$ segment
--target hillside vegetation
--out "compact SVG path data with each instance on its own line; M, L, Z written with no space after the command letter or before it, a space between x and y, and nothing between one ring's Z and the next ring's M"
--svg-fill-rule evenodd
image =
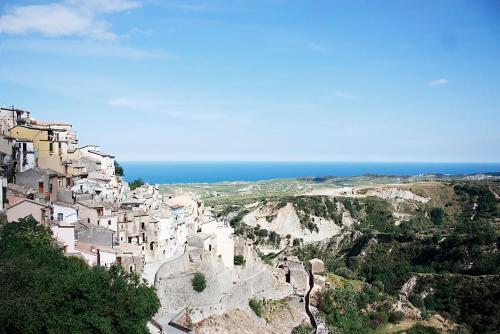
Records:
M500 311L500 255L498 251L500 240L495 225L499 218L500 204L492 189L498 188L498 181L488 182L459 181L441 186L446 194L426 203L415 204L412 213L406 221L396 226L394 216L394 203L376 197L344 198L338 199L357 222L354 228L363 233L353 240L339 245L335 238L328 242L313 243L295 248L295 252L303 261L316 257L323 260L328 271L347 278L365 281L369 288L358 292L349 286L325 291L320 308L331 328L344 333L370 333L383 324L391 321L391 310L388 301L398 300L402 286L415 276L417 285L405 292L414 306L419 308L424 319L436 312L460 325L454 329L463 333L498 333L500 329L499 319ZM412 332L427 332L426 328L414 328ZM393 322L397 322L397 316L392 314Z
M100 266L90 267L81 259L74 257L65 257L60 249L55 246L49 230L38 224L30 217L17 222L3 225L0 230L0 333L148 333L147 323L159 309L160 304L153 288L149 287L134 273L125 273L121 266L113 266L109 269Z

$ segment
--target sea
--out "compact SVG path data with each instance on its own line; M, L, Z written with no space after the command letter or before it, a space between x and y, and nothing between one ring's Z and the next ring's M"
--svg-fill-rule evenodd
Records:
M125 179L129 182L139 178L150 184L201 183L212 183L226 181L256 181L274 179L335 176L339 177L356 176L371 174L402 176L411 176L433 174L458 175L486 173L500 173L500 163L461 163L454 162L450 163L438 162L429 163L421 162L120 162L125 171Z

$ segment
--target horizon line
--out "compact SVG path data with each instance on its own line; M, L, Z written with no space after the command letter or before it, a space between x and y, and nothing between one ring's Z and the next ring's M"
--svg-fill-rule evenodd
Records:
M500 164L500 161L403 161L392 160L384 161L361 161L338 160L124 160L114 159L117 161L123 163L380 163L423 164Z

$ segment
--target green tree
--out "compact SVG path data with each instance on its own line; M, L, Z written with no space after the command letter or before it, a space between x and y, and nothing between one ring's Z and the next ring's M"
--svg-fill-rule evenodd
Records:
M139 178L135 180L130 183L129 186L131 190L134 190L140 187L145 184L143 180L140 178Z
M120 176L124 176L124 170L122 166L115 160L114 163L115 171L115 175Z
M241 266L245 264L245 260L243 256L241 255L237 255L235 256L234 257L234 265L237 265Z
M192 280L192 285L194 290L198 292L201 292L205 290L206 286L206 278L204 274L200 272L196 272Z
M55 246L49 230L40 225L32 218L25 218L18 222L4 225L0 229L0 333L148 333L147 323L158 310L160 303L153 288L149 287L136 273L126 273L121 266L113 266L108 269L100 266L90 267L78 257L65 257L61 250Z
M443 223L444 217L444 210L441 208L436 207L431 209L429 214L430 216L431 221L436 225L439 225Z
M258 317L261 317L263 312L263 302L257 299L250 299L249 301L249 305L250 307Z

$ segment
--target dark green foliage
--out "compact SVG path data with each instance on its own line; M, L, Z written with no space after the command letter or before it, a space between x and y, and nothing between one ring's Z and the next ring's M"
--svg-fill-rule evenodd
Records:
M55 247L49 231L29 217L18 222L4 225L0 231L0 333L149 333L146 323L159 310L160 304L153 288L149 287L134 273L125 273L121 267L115 266L108 269L101 267L90 267L77 257L65 257L60 249Z
M241 266L245 264L245 260L243 256L241 255L237 255L235 256L234 257L234 265L236 265Z
M205 290L207 281L206 282L206 278L204 274L200 272L196 272L194 276L191 282L192 282L193 289L198 292L201 292Z
M306 324L302 324L292 329L292 330L291 334L310 334L314 333L314 329L309 325Z
M399 311L390 311L388 317L389 322L396 324L400 322L404 319L404 313Z
M140 178L138 179L137 179L130 183L129 186L131 190L134 190L140 187L145 184L141 178Z
M494 195L486 184L474 183L459 183L454 186L454 192L459 197L462 208L462 217L465 219L476 219L483 218L487 219L497 217L499 216L499 208L498 201L496 200Z
M437 208L432 208L429 213L430 219L435 225L440 225L443 223L444 217L444 210L441 208L439 208L435 207Z
M245 209L241 211L235 216L235 217L231 219L230 224L230 226L236 229L237 228L240 226L244 216L248 214L250 211L246 209Z
M416 288L414 292L413 301L423 292L434 291L423 300L425 307L429 310L436 311L471 329L473 333L496 333L500 332L500 305L498 302L500 299L500 280L498 276L479 276L475 277L471 276L455 275L439 275L437 276L423 277L419 278Z
M260 317L262 316L263 308L263 302L257 299L250 299L249 301L249 305L250 307L258 317Z
M120 176L124 176L124 170L122 166L115 160L114 164L115 170L115 175Z
M337 330L343 333L349 333L358 334L371 333L372 331L369 325L369 319L361 310L359 297L360 295L354 290L352 286L349 284L339 288L329 290L321 296L318 307L325 314L325 318L328 325L333 331Z
M239 210L240 207L236 205L226 205L228 206L224 206L222 210L218 211L216 215L218 218L223 217L225 217L231 213Z
M364 208L365 216L362 220L362 226L364 230L369 230L379 232L389 233L393 233L398 229L394 224L394 218L390 209L389 203L380 199L369 197L364 200Z

